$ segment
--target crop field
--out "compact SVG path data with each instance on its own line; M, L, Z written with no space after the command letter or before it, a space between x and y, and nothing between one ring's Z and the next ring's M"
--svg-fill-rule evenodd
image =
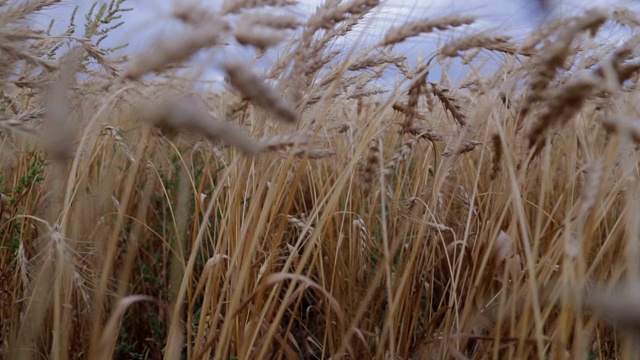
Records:
M225 0L216 11L197 2L176 2L163 20L176 26L137 49L115 48L109 40L125 18L129 1L115 0L68 13L67 23L41 27L33 18L61 4L55 0L0 0L0 358L5 359L562 359L636 359L640 343L640 14L623 7L587 9L575 15L550 17L531 32L518 37L480 28L474 15L429 16L380 29L376 41L343 41L363 34L388 3L378 0L327 0L303 17L292 0ZM408 42L425 49L420 57L406 50ZM252 58L234 56L233 47L251 52Z

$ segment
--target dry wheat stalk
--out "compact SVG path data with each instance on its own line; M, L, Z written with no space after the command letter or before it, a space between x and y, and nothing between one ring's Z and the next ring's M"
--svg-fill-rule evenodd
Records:
M592 94L597 87L601 83L597 77L589 74L583 74L572 79L554 93L548 100L546 106L539 118L531 127L528 132L529 144L530 148L541 144L542 137L546 129L551 127L558 123L565 123L579 111L587 97Z
M466 141L457 146L458 147L454 150L448 150L443 153L443 156L447 156L446 157L454 155L458 155L466 153L471 151L474 150L477 145L481 145L483 143L481 142L473 140L472 140L470 141Z
M588 292L584 290L584 301L588 308L592 309L618 329L623 331L632 336L632 340L636 345L640 337L640 313L637 305L640 301L640 284L633 282L629 282L626 284L622 284L616 289L604 289Z
M624 61L629 60L638 55L638 44L640 44L640 34L636 34L628 39L621 45L615 49L611 55L611 62L617 65L621 65Z
M212 11L201 3L197 1L184 1L182 2L173 2L173 8L171 14L172 17L181 21L195 28L202 27L206 27L208 23L218 18L215 12Z
M418 140L414 137L407 140L402 145L390 159L384 164L383 171L385 175L391 174L398 169L399 166L409 158Z
M290 124L296 122L298 117L292 106L279 96L261 79L250 70L246 65L236 62L228 62L223 63L223 67L227 74L230 82L244 97L254 102L278 119Z
M299 235L304 236L305 236L309 234L314 230L314 226L308 220L304 220L301 218L290 215L287 215L287 221L295 227L298 231L303 232ZM306 227L306 232L305 230Z
M315 54L324 50L329 47L329 44L333 41L346 35L354 29L354 28L360 21L373 7L365 7L365 11L361 11L356 13L352 13L351 16L346 18L335 26L325 30L324 33L317 41L312 41L310 49L312 54ZM313 28L314 27L307 26L307 35L318 30ZM332 6L328 1L324 7L318 9L318 13L322 12L325 7L330 7ZM306 24L309 24L310 19Z
M18 247L17 261L20 268L20 277L23 282L24 286L29 286L30 282L29 269L31 268L29 259L25 250L25 244L21 241ZM5 217L3 220L7 220ZM8 213L4 216L9 215Z
M380 141L377 139L372 139L368 144L368 152L364 166L363 171L363 183L365 188L371 186L375 178L375 176L380 166L380 154L381 150L379 145Z
M396 55L391 52L387 51L381 51L381 52L374 54L368 56L360 59L357 59L350 64L348 68L349 70L354 71L375 67L386 64L391 64L402 63L406 60L406 56Z
M135 158L132 153L130 147L126 143L119 133L120 129L116 127L106 124L104 128L105 133L114 140L120 149L124 152L127 157L131 162L135 162Z
M326 64L340 54L343 49L331 47L331 42L345 35L352 30L355 25L364 17L368 10L350 16L336 26L325 30L318 39L312 37L318 29L309 25L313 17L309 20L301 41L294 55L295 62L292 74L300 74L303 68L307 85L311 83L322 67L318 67L319 64ZM332 75L341 74L343 68L339 63L329 67L333 68ZM327 11L326 7L331 7L328 1L323 8L318 8L317 14ZM315 64L312 66L308 65Z
M426 104L428 109L429 113L433 113L436 104L435 97L432 92L428 91L425 91L424 95Z
M107 54L95 45L90 41L86 39L79 39L79 41L82 45L89 56L90 56L94 59L106 70L114 77L117 77L119 72L111 60L107 58Z
M346 95L345 100L351 100L355 99L360 100L364 98L371 97L377 95L388 93L391 90L387 90L380 88L374 88L370 89L363 89L358 91L358 90L351 92L347 92ZM337 98L336 96L336 100L341 100L342 98L343 97Z
M581 69L588 69L602 62L603 58L603 54L607 54L615 50L616 46L612 44L607 44L600 47L597 52L593 52L582 55L580 62L577 66Z
M30 28L24 28L11 26L8 26L0 28L0 37L6 42L15 42L38 41L44 41L49 40L45 35L44 31Z
M416 112L412 112L408 106L400 102L395 102L392 106L392 108L396 111L401 113L405 115L410 115L412 114L414 118L422 121L426 121L427 119L425 115Z
M63 42L62 38L54 38L49 36L42 30L35 28L35 24L28 16L30 11L36 11L52 4L50 1L37 1L5 3L0 10L0 84L3 102L7 92L15 85L22 88L34 89L38 94L50 81L51 72L57 70L58 66L51 56L50 50L57 46L61 46ZM14 103L9 105L15 115L21 111Z
M307 77L315 76L316 73L327 66L332 61L342 52L339 50L332 50L324 55L311 57L309 62L305 65L303 70L303 74ZM326 77L331 79L331 83L334 79L333 73Z
M520 47L520 51L527 52L535 52L535 48L543 41L550 38L552 34L556 32L560 29L566 27L570 23L571 19L565 18L560 18L560 19L547 23L539 27L529 34L525 40L521 43Z
M593 73L603 79L606 86L607 91L612 92L620 89L624 82L636 73L640 67L640 62L625 62L635 57L638 44L640 44L640 35L635 35L630 38L612 52L610 56L603 60Z
M7 96L9 95L3 92L1 93L0 94L0 102L4 107L6 109L10 111L14 114L18 114L22 112L18 107L18 105L15 101L13 97Z
M0 49L3 53L11 58L16 61L20 61L22 60L32 65L46 69L48 71L53 71L58 69L57 65L49 61L40 58L32 53L27 51L22 47L20 43L13 43L6 40L7 39L0 38Z
M0 120L5 121L7 120L11 122L28 122L33 120L40 119L45 115L45 109L43 108L36 108L36 109L20 114L17 115L10 119L4 119L0 117Z
M452 84L450 80L449 72L453 63L453 59L446 59L442 58L444 59L439 59L438 63L441 67L441 76L438 82L438 84L442 87L448 88L452 87Z
M364 220L359 217L352 222L352 231L353 237L357 244L357 252L358 270L356 276L358 280L363 281L367 272L367 261L371 240L368 230L366 228Z
M490 177L491 180L495 180L502 167L502 163L501 165L504 150L503 148L500 134L496 132L491 137L491 142L493 151L491 172Z
M600 28L609 18L609 11L601 8L594 8L586 11L584 15L575 18L570 30L562 34L561 35L563 43L568 39L574 37L576 33L583 32L588 32L592 36L594 36Z
M200 134L215 142L220 141L237 148L241 151L247 154L255 154L264 150L264 147L235 126L228 122L217 119L208 113L195 99L184 98L171 101L166 105L157 105L146 114L147 121L163 130L164 133L172 134L180 131L184 131L189 133Z
M429 83L432 92L440 101L444 108L450 112L452 116L457 122L461 126L466 126L466 117L463 113L463 109L458 100L450 95L449 89L442 88L438 85L434 83Z
M604 162L601 158L596 158L589 163L585 168L587 174L587 178L581 192L582 203L577 216L578 224L578 229L582 229L587 219L588 214L593 208L596 203L597 197L600 191L600 188L604 178Z
M246 100L239 100L241 101L236 101L231 103L228 107L226 113L228 117L232 118L237 116L248 109L250 102Z
M518 54L529 55L529 54L519 52L516 46L510 42L510 37L503 35L495 35L480 33L461 37L446 44L440 51L440 61L446 57L459 57L461 52L471 49L484 49L492 51L502 52L508 54Z
M78 125L74 122L73 109L70 93L76 79L76 73L80 65L82 57L84 53L84 49L80 47L75 47L68 51L60 60L62 67L58 78L55 82L51 84L47 92L47 99L45 107L45 127L40 137L40 144L47 153L50 158L55 161L64 161L73 155L77 139Z
M380 45L385 46L396 44L412 37L425 33L430 33L436 30L444 30L474 23L476 19L473 17L453 16L449 16L431 20L425 19L407 23L401 26L392 28L386 33L384 38Z
M620 83L621 84L635 75L640 71L640 61L636 61L634 62L626 63L615 67L616 75L617 73L617 78Z
M339 125L331 129L333 131L335 131L340 134L344 133L352 129L352 126L349 124L341 124L343 125Z
M276 29L287 29L294 30L301 26L302 24L298 17L287 15L278 15L271 12L254 12L243 14L239 21L240 25L245 27L264 26Z
M303 98L303 101L305 105L305 109L308 107L318 103L319 102L324 98L327 93L326 91L314 91L316 92L310 94Z
M237 13L244 9L251 9L265 7L269 6L272 7L281 7L297 5L297 1L293 0L224 0L222 7L222 13L224 14Z
M621 136L629 138L632 141L637 144L640 144L640 121L635 119L619 116L614 117L607 117L602 120L602 124L605 130L616 133Z
M573 40L580 33L587 32L594 34L608 18L607 12L600 9L593 9L586 12L583 16L574 18L569 26L560 33L557 40L549 43L540 51L540 55L535 65L533 65L533 71L530 76L530 81L528 85L528 92L522 103L520 112L522 117L526 117L533 105L546 99L546 89L556 75L557 70L563 68L568 55L571 54L570 47Z
M622 25L632 28L636 28L640 26L640 18L637 13L633 11L628 8L620 7L615 9L612 13L612 18L617 22Z
M408 89L407 100L407 105L403 106L394 104L394 110L398 111L402 110L405 115L405 119L402 124L400 132L403 133L411 132L411 129L414 129L414 119L415 121L420 96L425 93L424 87L426 86L426 80L429 74L430 68L430 63L417 68Z
M330 149L297 149L293 154L294 157L310 159L313 160L325 158L335 156L336 152Z
M352 77L342 79L341 85L344 90L348 85L352 85L356 90L360 90L370 85L371 82L382 77L386 68L390 65L387 64L383 64L367 71L362 72Z
M455 231L450 227L440 223L430 222L426 222L425 225L432 230L437 231L435 232L442 233L447 232L455 234Z
M438 142L444 141L444 137L440 134L435 133L433 130L425 127L415 126L415 125L410 128L406 129L405 132L412 135L417 138L421 138L433 143Z
M316 67L316 71L324 67L327 63L341 52L341 50L329 50L329 44L331 40L348 32L351 26L357 23L359 16L355 16L346 20L337 27L327 30L321 38L314 41L313 36L316 30L307 27L296 48L284 56L281 56L271 68L268 74L268 78L273 79L277 78L288 69L291 69L291 74L299 74L304 73L308 76L315 74L315 71L309 70ZM316 65L307 67L307 64L322 64ZM318 8L317 12L322 11L322 8ZM325 6L329 6L328 2ZM295 65L291 66L292 62Z
M328 2L319 7L316 11L308 20L297 46L290 56L282 58L280 62L276 64L277 72L270 75L278 74L292 63L289 73L289 81L281 85L289 91L290 98L295 104L299 105L303 99L306 91L315 81L318 71L333 57L326 54L330 41L349 32L358 22L362 17L379 4L379 0L351 0L336 4ZM321 29L326 30L323 35L316 37L316 32Z
M338 23L346 20L351 16L355 16L369 12L372 9L380 4L380 0L347 0L333 6L326 6L319 8L317 12L308 19L307 26L310 32L314 32L320 29L329 29L334 27Z
M266 151L273 151L284 150L290 147L295 147L304 144L308 143L309 139L309 134L293 134L291 135L280 135L262 138L258 140L262 148Z
M23 1L10 3L8 7L6 1L0 2L3 11L0 14L0 23L6 24L23 20L34 13L56 4L60 4L60 0L40 0L38 1Z
M600 62L599 66L594 69L593 74L601 78L604 82L603 89L611 93L619 90L625 81L635 74L638 69L639 62L625 62L635 57L637 45L640 43L640 35L635 35L630 38L612 52L611 55Z
M233 35L238 42L243 45L250 45L262 50L272 47L282 42L287 36L284 32L276 30L270 27L257 25L255 26L242 26L238 27L233 31Z
M475 75L470 74L459 86L460 89L468 89L473 92L479 95L485 94L488 89L487 83L481 79L476 77Z
M429 69L427 67L424 71L417 71L415 76L410 85L408 91L407 99L407 103L404 122L402 123L401 132L408 132L415 127L414 123L418 106L419 99L421 95L426 92L424 90L426 79L429 73Z
M74 38L73 35L75 30L75 26L70 26L61 34L57 37L43 37L43 38L34 40L32 48L34 52L38 56L45 56L52 57L61 49L64 44L61 40L63 38ZM96 41L100 41L99 39Z
M413 74L411 70L408 67L405 61L400 61L402 62L398 62L394 63L395 67L408 79L412 79L413 78Z
M467 65L471 64L480 53L483 50L480 48L473 48L468 51L467 50L461 58L461 61L463 65Z
M10 119L0 117L0 128L2 128L11 131L17 131L27 135L36 135L40 132L34 127L29 125L22 121L18 120L14 118Z
M190 59L194 54L202 49L214 46L219 45L221 35L228 30L228 24L221 19L212 19L214 26L210 25L206 27L188 28L180 32L175 33L170 36L166 36L156 39L148 50L136 56L126 68L123 75L126 78L135 80L147 73L155 71L160 71L166 68L170 65Z

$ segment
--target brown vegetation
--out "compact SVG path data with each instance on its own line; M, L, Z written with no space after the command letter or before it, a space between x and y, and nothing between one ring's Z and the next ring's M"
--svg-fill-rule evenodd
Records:
M428 18L391 29L371 48L338 48L334 40L347 35L381 4L376 0L327 1L308 19L291 18L272 9L293 6L293 1L226 0L220 14L193 4L174 9L171 15L183 25L180 31L158 39L132 59L118 57L101 43L117 27L124 0L92 7L81 35L73 17L64 34L35 28L28 17L57 3L51 0L0 2L0 357L21 359L148 358L183 359L470 359L632 359L640 325L639 175L638 35L620 44L604 44L596 36L609 26L623 26L635 35L639 16L627 9L595 10L547 24L521 42L486 32L451 37L427 59L414 62L401 52L399 43L426 33L435 34L475 23L473 17ZM263 76L250 64L215 56L232 42L255 48L258 55L278 44L282 56ZM225 90L209 90L199 79L206 67L193 58L205 58L228 75ZM460 81L449 81L445 71L459 57L468 76ZM402 74L393 87L376 86L377 78ZM496 68L482 67L483 54L501 61Z

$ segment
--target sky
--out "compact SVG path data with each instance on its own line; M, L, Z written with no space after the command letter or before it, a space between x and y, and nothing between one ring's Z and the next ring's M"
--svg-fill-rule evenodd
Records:
M517 41L541 24L544 19L539 11L535 0L382 0L382 5L348 37L343 40L347 46L351 43L361 46L376 43L390 27L409 21L455 14L476 16L479 20L472 26L463 30L473 32L486 30L493 34L507 34ZM123 15L124 25L111 35L105 45L129 44L125 52L132 54L141 51L154 39L160 36L170 36L176 25L171 19L170 15L175 5L196 0L126 0L124 5L134 10ZM591 7L612 8L618 6L626 6L640 13L640 0L550 0L553 5L551 16L578 14ZM79 6L78 17L80 23L93 2L86 0L63 0L61 4L34 19L45 28L51 19L56 19L58 29L65 29L68 23L69 16L75 6ZM438 39L428 39L417 37L409 40L394 49L413 60L427 56L435 50L437 41L442 42L459 34L451 32L440 34ZM298 0L299 4L285 11L306 18L324 1L319 0ZM250 48L236 45L225 48L225 56L251 60L256 52ZM202 0L196 2L210 6L213 10L220 9L222 0ZM262 62L269 63L277 58L277 53L269 53ZM215 70L209 74L215 78L222 78ZM108 1L98 0L99 4Z

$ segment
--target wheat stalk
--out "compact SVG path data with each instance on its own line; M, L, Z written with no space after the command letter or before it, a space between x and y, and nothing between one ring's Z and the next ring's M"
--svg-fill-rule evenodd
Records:
M434 83L429 83L431 91L438 98L445 109L449 111L456 122L461 126L467 126L466 117L463 112L463 108L462 107L457 99L450 95L449 89L442 88L438 85Z
M417 142L417 138L410 138L402 144L402 145L390 159L384 164L383 169L383 173L386 175L392 174L399 166L409 158Z
M351 71L357 71L369 68L377 67L386 64L392 64L401 63L406 60L406 56L396 55L390 52L381 51L380 53L375 54L364 57L356 60L349 65L348 69Z
M185 61L189 59L197 52L203 49L221 44L220 40L222 35L229 29L228 23L221 19L211 19L212 23L205 27L189 28L171 35L162 37L155 40L148 50L136 56L126 68L122 76L125 78L135 80L149 72L158 71L165 69L170 65Z
M501 52L508 54L519 54L528 55L530 54L519 51L515 44L511 43L509 36L501 35L496 35L480 33L481 34L474 34L462 37L448 43L440 50L439 61L441 61L447 57L460 57L462 52L472 49L485 49L485 50ZM468 62L471 60L465 59L463 61Z
M425 33L430 33L436 30L446 30L452 28L460 27L464 25L469 25L475 22L476 18L472 17L451 16L429 20L427 19L406 23L401 26L391 28L385 35L380 45L383 46L387 46L399 43L409 38Z
M474 150L477 145L481 145L483 143L481 142L473 140L472 140L470 141L466 141L460 144L453 150L448 150L443 153L443 156L447 157L449 156L456 155L460 155L471 151Z
M530 81L528 85L528 91L526 96L522 103L520 112L522 117L526 117L533 105L546 99L546 89L555 76L558 69L562 68L567 57L570 53L569 48L574 38L579 34L583 32L587 32L594 34L608 18L607 12L600 9L593 9L586 12L583 16L575 18L567 29L562 32L556 41L550 43L541 50L536 64L532 66L533 70Z
M106 124L104 128L105 133L114 140L120 149L124 152L127 157L131 162L135 162L135 158L132 153L130 148L119 133L120 129L116 127Z
M529 147L537 147L542 143L543 135L546 129L558 123L564 124L579 111L588 96L592 94L596 88L600 85L599 79L592 75L583 74L585 75L576 77L555 92L554 96L550 97L546 107L537 120L528 131Z
M498 174L502 168L502 161L504 149L503 148L501 137L499 133L495 133L491 135L491 141L493 152L492 159L492 163L490 177L491 180L495 180Z
M376 173L380 167L380 155L381 151L378 139L372 139L368 144L368 152L363 169L363 183L365 187L371 186L375 178Z
M277 120L281 120L290 124L296 122L298 117L293 107L286 102L273 90L265 84L265 82L256 75L244 64L235 62L224 62L223 67L229 77L229 81L243 96L252 101L273 115Z
M252 9L266 7L283 7L296 5L298 1L292 0L224 0L222 7L222 14L228 14L237 13L243 10L248 9Z
M238 42L243 45L251 45L263 51L280 43L286 39L286 34L270 27L258 25L252 26L242 26L238 27L233 31L233 35Z
M240 129L228 122L217 119L208 113L196 100L187 98L181 98L164 105L156 105L150 108L146 115L146 121L160 128L165 134L174 134L180 131L203 135L214 142L221 141L237 148L247 154L256 154L264 150L264 146L248 136Z

